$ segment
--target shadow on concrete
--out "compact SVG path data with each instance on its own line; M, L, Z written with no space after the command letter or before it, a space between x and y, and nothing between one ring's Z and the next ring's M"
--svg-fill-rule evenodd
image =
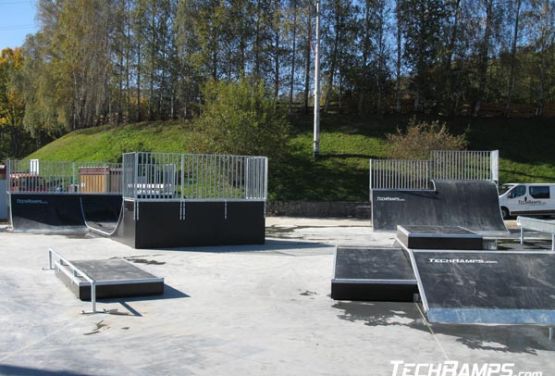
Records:
M204 252L210 253L243 252L257 252L280 251L286 251L323 248L334 248L335 246L331 244L317 242L290 240L266 239L265 244L239 245L217 246L195 247L187 247L169 248L164 250L173 251Z
M174 299L187 298L191 296L174 288L167 284L164 284L164 294L160 295L141 296L133 297L120 298L104 299L98 299L99 302L112 303L120 303L125 306L125 304L129 302L144 301L159 300Z
M456 337L456 342L462 344L471 349L495 351L506 353L524 353L536 355L538 351L555 351L555 339L550 339L548 327L535 326L513 325L509 326L505 325L494 326L474 325L430 324L423 318L417 305L413 303L365 302L336 302L332 307L342 311L338 316L341 319L354 322L362 322L369 326L405 326L410 328L440 335Z
M56 370L46 370L21 366L9 365L0 364L0 375L17 376L48 376L52 375L61 376L85 376L90 374L81 373L77 373L72 371Z

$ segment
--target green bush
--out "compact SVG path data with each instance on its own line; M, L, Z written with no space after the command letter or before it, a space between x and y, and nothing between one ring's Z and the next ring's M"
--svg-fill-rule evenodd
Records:
M277 107L262 82L243 79L237 82L212 81L206 84L203 90L204 99L203 112L195 123L195 139L193 143L195 151L210 153L223 153L247 155L263 155L278 159L284 155L289 133L289 124L284 112Z
M387 135L389 154L390 158L401 159L428 159L432 150L462 150L466 148L468 144L465 134L457 135L450 134L446 124L438 121L426 122L417 122L414 118L409 121L409 123L405 133L398 128L396 133Z

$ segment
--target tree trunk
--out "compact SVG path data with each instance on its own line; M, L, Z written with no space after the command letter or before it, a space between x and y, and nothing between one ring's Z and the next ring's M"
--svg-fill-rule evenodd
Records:
M308 17L307 22L308 20L307 29L307 38L305 54L305 73L304 96L304 108L305 114L309 114L309 110L308 106L309 102L310 80L311 58L311 49L312 27L312 12L309 11Z
M140 41L138 41L137 46L137 78L136 99L136 104L137 108L136 109L136 117L138 122L142 121L141 116L141 50Z
M401 77L401 66L402 50L401 52L402 44L402 27L400 3L401 0L397 0L396 9L397 20L396 22L397 26L396 29L396 38L397 54L396 63L396 74L395 97L395 107L397 113L401 113L401 95L400 91Z
M452 65L453 58L457 37L458 39L458 27L460 15L460 6L461 0L455 0L455 12L453 25L453 29L450 37L447 54L447 59L445 63L445 71L448 75L447 84L447 94L448 98L446 98L448 102L448 109L451 114L456 112L456 101L453 94L456 82L451 65Z
M289 106L288 110L291 114L292 110L294 91L295 72L296 54L296 44L297 22L297 0L293 0L293 19L292 42L292 49L291 70L290 77L289 100Z
M362 47L361 75L360 79L363 84L361 87L358 100L358 112L360 116L365 112L364 109L365 96L367 87L366 82L366 77L367 67L370 50L370 6L368 1L365 1L365 13L363 26L364 28Z
M278 8L277 12L278 12L277 18L278 17L277 25L274 25L275 38L274 55L274 97L277 101L279 95L280 79L280 25L279 14L280 10ZM279 8L279 1L278 6Z
M486 14L484 38L481 44L480 53L479 76L479 81L478 94L474 106L473 115L477 117L480 109L481 102L483 99L487 81L487 74L489 59L488 55L489 53L489 47L493 24L493 0L487 0L486 5Z
M255 32L254 55L254 74L256 78L260 78L260 61L261 41L260 32L261 32L260 28L261 8L261 3L260 5L261 0L258 0L257 3L256 13Z
M323 112L327 112L329 107L330 95L333 89L335 70L336 70L337 62L338 48L341 30L342 30L341 23L341 19L339 6L337 6L337 0L336 0L335 19L335 35L332 50L330 66L330 71L329 71L327 88L324 100L324 107Z
M506 117L510 116L515 77L517 44L519 28L519 23L521 4L521 0L516 0L515 20L513 33L513 37L511 51L511 61L510 72L508 82L507 95L507 99L505 109L505 115Z

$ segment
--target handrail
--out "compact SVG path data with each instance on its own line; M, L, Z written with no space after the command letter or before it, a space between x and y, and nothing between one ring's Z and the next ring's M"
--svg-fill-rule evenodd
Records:
M523 244L524 240L524 228L528 229L549 234L551 234L551 239L552 243L551 250L555 252L555 221L550 221L527 217L519 216L517 218L517 224L520 228L520 244Z
M74 277L79 277L83 278L91 284L91 289L90 296L91 294L92 312L90 313L96 313L96 285L97 285L96 281L81 270L68 260L55 251L51 248L48 249L49 261L49 269L54 271L53 262L53 256L56 256L60 262L65 264L60 265L69 266L71 269Z

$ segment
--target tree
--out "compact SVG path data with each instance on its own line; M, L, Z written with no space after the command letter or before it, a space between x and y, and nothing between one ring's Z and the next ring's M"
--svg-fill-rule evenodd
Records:
M23 122L25 106L25 102L22 93L22 81L23 55L21 48L13 50L8 48L1 51L0 56L0 157L20 157L25 148L23 148L26 136L24 131ZM8 134L9 146L1 145L5 139L4 134Z
M405 58L414 73L413 81L414 99L414 109L418 111L429 105L426 101L434 98L434 94L438 88L438 83L433 73L433 68L441 61L442 39L443 24L446 16L445 5L442 0L404 0L401 5L403 14L405 49Z
M195 123L198 131L198 139L195 143L198 152L223 153L257 155L265 155L276 159L282 157L287 140L289 126L284 113L276 106L262 80L244 78L236 82L210 80L205 86L203 92L205 100L202 114Z
M423 160L427 159L433 150L461 150L465 149L468 143L464 134L458 135L454 135L450 133L445 123L441 123L437 121L429 122L418 122L413 117L409 122L407 129L404 131L397 129L397 133L389 134L387 136L390 157L397 159L412 159Z

